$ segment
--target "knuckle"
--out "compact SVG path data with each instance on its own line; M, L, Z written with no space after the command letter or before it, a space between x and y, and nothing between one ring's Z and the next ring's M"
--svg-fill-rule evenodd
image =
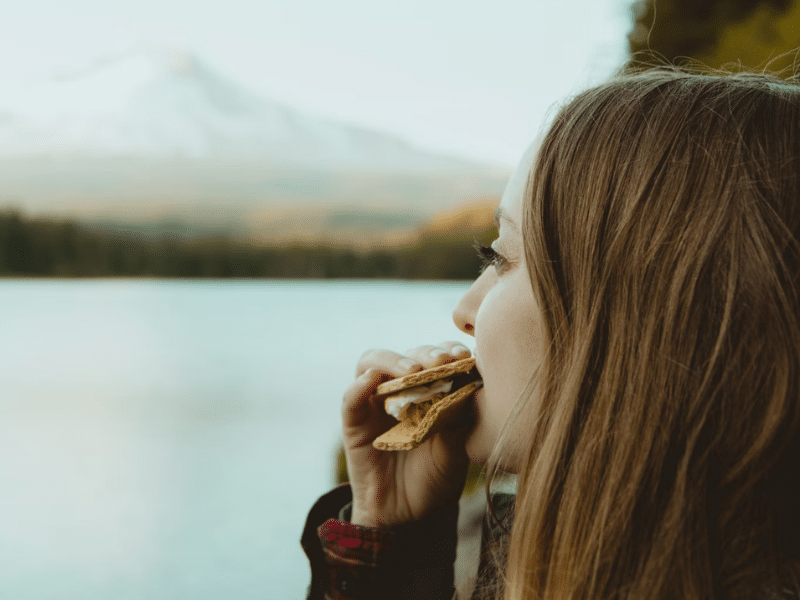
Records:
M410 348L407 352L423 352L432 347L431 345L427 344L423 345L421 345Z
M359 363L366 362L371 359L375 357L380 351L380 350L374 348L370 348L363 352L359 359Z
M365 372L376 365L382 363L383 354L387 351L376 349L369 349L361 355L357 363L356 370L356 376L359 377Z

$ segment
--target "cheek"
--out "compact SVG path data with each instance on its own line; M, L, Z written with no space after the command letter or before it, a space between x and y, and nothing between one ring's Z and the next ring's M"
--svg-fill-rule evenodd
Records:
M504 430L508 417L511 412L513 403L508 402L507 390L497 389L490 386L488 390L485 386L476 397L476 418L474 426L466 442L466 451L472 461L483 465L490 457ZM500 395L495 396L493 392Z
M493 387L500 386L504 388L514 387L511 383L519 377L521 371L527 371L532 353L532 337L536 334L532 330L536 325L535 321L529 318L526 311L519 311L530 307L519 305L519 296L514 294L514 288L504 288L496 285L486 296L477 314L475 331L476 349L485 379L489 379ZM497 397L493 392L492 397Z
M498 353L502 350L501 345L504 334L504 328L507 321L507 315L504 309L502 294L500 294L496 285L484 297L477 312L475 320L475 335L476 345L481 356L481 361L494 361Z
M525 391L534 373L542 360L544 350L541 317L528 282L523 273L500 280L486 295L476 315L475 344L485 386L477 398L477 421L467 447L468 452L473 459L481 462L486 460L496 444L517 401ZM515 432L508 432L515 438Z
M543 360L544 349L541 318L532 294L527 286L520 285L492 290L481 307L476 320L476 347L486 387L487 401L483 407L491 412L484 420L502 426L514 403L526 389L533 375Z
M473 461L482 463L487 460L497 441L513 404L513 374L514 366L509 361L513 340L509 339L513 329L513 320L510 316L508 304L503 302L504 298L496 286L484 298L476 315L475 326L475 336L476 352L485 386L476 395L476 422L467 444L467 452Z

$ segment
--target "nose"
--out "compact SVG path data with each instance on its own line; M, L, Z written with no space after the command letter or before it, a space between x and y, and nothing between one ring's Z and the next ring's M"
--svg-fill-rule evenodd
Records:
M454 309L452 317L455 324L461 332L474 336L476 316L486 291L486 280L489 275L490 268L488 269L476 279L460 300Z

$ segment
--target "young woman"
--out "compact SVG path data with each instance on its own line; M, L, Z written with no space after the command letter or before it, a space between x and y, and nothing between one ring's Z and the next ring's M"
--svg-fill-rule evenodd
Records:
M663 69L622 76L578 96L561 110L544 138L526 155L505 192L498 211L499 237L483 254L488 265L453 312L457 327L475 337L475 357L485 385L475 396L472 426L442 433L411 452L374 451L370 442L394 422L371 395L381 380L468 356L468 350L455 344L419 347L403 355L383 350L366 352L343 402L343 432L351 484L322 498L311 511L303 542L312 564L311 598L451 598L457 505L469 459L518 474L511 535L499 537L502 552L486 552L475 596L514 599L769 599L800 598L800 85L764 75L705 75Z

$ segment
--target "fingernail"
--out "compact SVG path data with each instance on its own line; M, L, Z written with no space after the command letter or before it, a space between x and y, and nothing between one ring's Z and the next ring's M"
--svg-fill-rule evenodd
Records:
M435 358L443 355L446 354L446 351L440 348L436 348L436 349L430 351L430 356Z
M404 358L398 362L398 366L405 371L409 371L418 366L416 362L408 358Z
M458 355L470 351L464 346L458 345L451 348L450 353L451 355L456 356Z

